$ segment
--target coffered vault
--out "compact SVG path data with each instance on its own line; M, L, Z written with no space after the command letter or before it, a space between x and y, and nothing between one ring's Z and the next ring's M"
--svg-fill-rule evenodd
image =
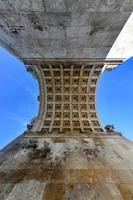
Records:
M52 133L75 134L84 133L89 134L94 133L98 133L103 134L104 130L100 124L96 108L96 92L98 80L102 71L103 66L106 64L108 68L115 64L118 64L122 61L118 60L111 61L93 60L84 61L72 60L65 60L67 61L60 60L54 61L48 60L50 61L42 61L40 62L36 61L33 62L37 64L32 64L27 66L27 70L31 72L38 79L40 88L40 94L39 98L40 104L40 110L37 118L31 130L42 134ZM31 61L25 60L26 63L30 63Z

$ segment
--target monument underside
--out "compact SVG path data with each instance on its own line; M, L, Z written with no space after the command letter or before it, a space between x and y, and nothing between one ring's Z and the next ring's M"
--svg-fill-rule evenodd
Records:
M131 13L133 8L133 0L127 0L44 0L0 0L0 43L8 50L18 58L23 61L28 70L33 76L37 78L40 90L40 94L38 98L40 105L38 116L28 125L28 129L18 138L6 147L0 151L0 200L107 200L133 200L133 144L117 132L107 132L100 124L96 107L96 94L98 81L103 71L111 69L122 62L124 58L106 59L107 54Z
M23 61L26 58L88 58L105 58L131 13L133 8L132 0L120 0L114 1L106 0L85 0L81 1L73 0L38 0L40 1L32 0L23 0L25 1L17 0L0 0L0 43L11 52Z
M84 131L93 132L98 131L102 132L103 131L99 123L97 118L97 114L95 108L95 95L96 85L99 75L101 71L102 65L96 65L98 66L90 65L77 65L67 63L69 64L60 64L54 65L50 64L37 66L33 66L33 67L37 73L39 80L41 86L40 91L45 91L40 94L40 99L41 105L44 101L45 103L40 107L44 106L40 112L44 114L38 118L38 122L33 130L41 131L45 133L50 132L55 132L57 133L62 132L66 133L68 132L75 133L86 132Z
M38 80L40 88L40 94L38 98L40 102L40 110L37 118L34 122L33 126L29 124L29 129L33 132L37 132L43 134L63 134L67 135L72 134L92 134L90 133L101 134L105 132L99 121L98 116L96 109L96 92L98 80L101 74L103 66L106 64L108 68L113 65L122 62L119 60L110 61L98 60L93 60L83 61L79 60L75 61L67 60L65 61L56 59L56 61L48 60L50 61L36 60L25 60L26 63L35 63L27 66L27 70L31 72Z

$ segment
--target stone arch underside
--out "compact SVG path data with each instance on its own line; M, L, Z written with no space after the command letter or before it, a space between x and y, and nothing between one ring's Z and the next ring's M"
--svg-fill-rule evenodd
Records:
M23 61L26 58L34 59L35 58L82 58L80 59L89 58L100 58L105 59L110 49L132 12L133 6L132 0L122 0L114 1L95 0L97 1L87 0L80 1L70 0L53 1L45 0L23 0L25 1L17 0L13 1L9 0L0 0L0 44L3 46Z
M99 78L102 72L103 66L110 67L122 62L119 60L109 60L111 61L98 60L78 61L67 60L65 61L61 60L51 61L37 60L39 61L34 61L34 64L27 64L27 70L31 72L38 80L40 88L40 94L38 98L40 102L40 108L38 116L34 123L30 129L31 132L35 132L42 135L51 134L61 134L66 135L77 134L93 134L91 133L100 134L104 134L105 131L102 127L99 120L96 105L96 91ZM25 63L32 63L32 61L25 60Z

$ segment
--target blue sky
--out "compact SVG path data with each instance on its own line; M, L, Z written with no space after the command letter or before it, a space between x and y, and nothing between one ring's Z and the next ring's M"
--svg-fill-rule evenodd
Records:
M116 130L120 132L126 137L131 140L133 140L133 57L129 59L112 71L108 72L104 72L104 73L99 81L97 96L97 105L99 116L103 125L110 124L114 124Z
M11 141L19 135L23 133L26 128L27 123L29 123L32 117L36 116L38 112L39 106L37 99L39 92L37 80L33 78L31 74L27 73L23 63L22 63L6 51L0 48L0 149L2 148ZM133 140L133 104L132 106L133 98L133 57L114 70L110 72L105 72L99 81L97 96L97 106L101 122L104 126L107 124L114 124L115 128L119 131L123 133L123 135L132 140Z
M38 112L38 103L37 99L38 93L38 84L37 80L33 78L31 74L27 72L23 64L18 60L14 57L12 56L6 51L1 48L0 49L0 148L4 147L7 144L19 135L23 133L26 128L27 123L29 123L33 116L34 117Z

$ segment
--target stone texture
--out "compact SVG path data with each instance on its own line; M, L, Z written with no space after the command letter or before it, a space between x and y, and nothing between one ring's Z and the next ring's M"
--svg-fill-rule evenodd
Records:
M57 137L59 136L49 138L39 137L38 138L21 136L22 137L7 149L9 150L4 149L0 158L0 200L24 200L28 199L37 200L35 199L42 200L93 200L133 200L133 162L132 158L133 152L133 143L120 136L115 134L110 137L107 133L106 136L92 137L81 137L77 138Z
M133 56L133 39L132 35L133 29L133 13L129 18L127 22L123 28L117 39L110 50L107 56L107 58L117 58L121 57L122 58L127 59Z
M121 30L131 13L131 9L133 6L133 2L128 0L111 1L99 0L82 0L84 1L77 0L57 0L53 1L45 0L23 0L25 1L17 0L0 0L0 43L11 52L21 59L28 58L105 58Z

